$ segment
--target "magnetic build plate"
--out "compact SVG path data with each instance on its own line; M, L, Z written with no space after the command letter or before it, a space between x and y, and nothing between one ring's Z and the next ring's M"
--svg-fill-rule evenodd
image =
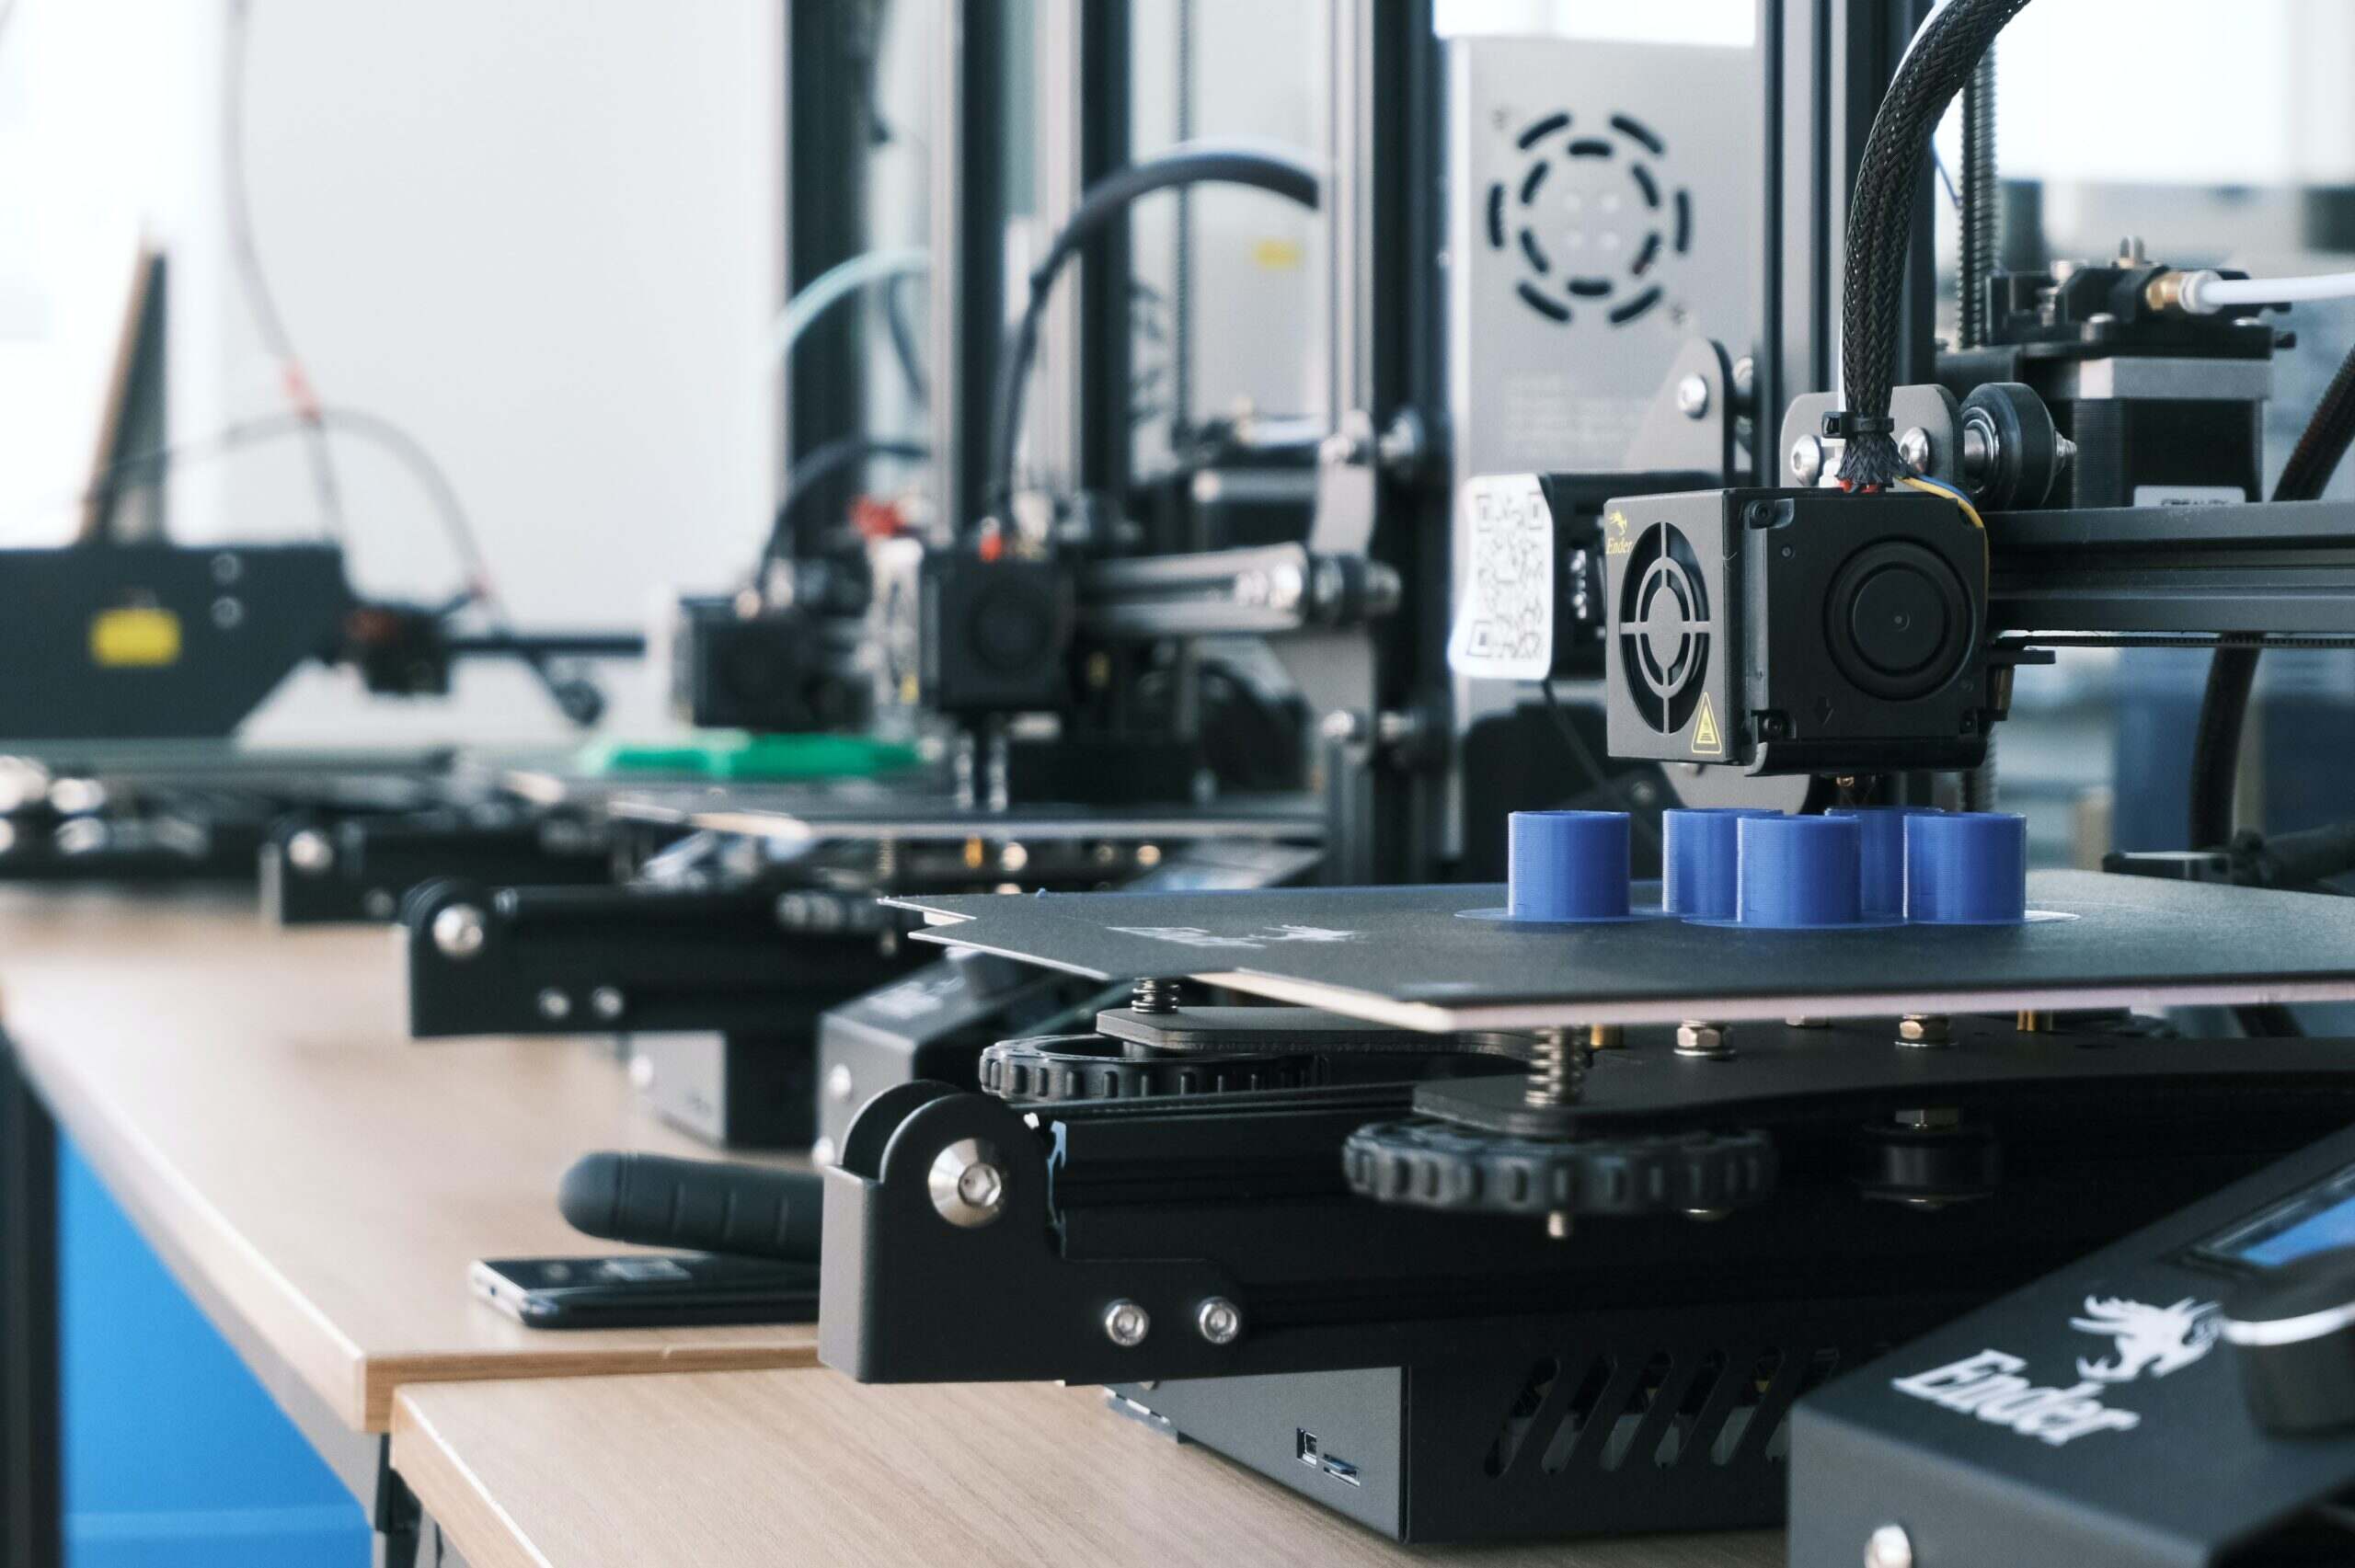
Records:
M1457 915L1505 902L1499 885L1178 893L921 896L890 900L926 916L925 937L1104 979L1183 974L1250 993L1421 1031L1894 1013L2355 1000L2355 899L2070 871L2032 873L2029 907L2075 917L2004 927L1901 926L1824 932L1704 927L1667 919L1596 925L1522 927Z

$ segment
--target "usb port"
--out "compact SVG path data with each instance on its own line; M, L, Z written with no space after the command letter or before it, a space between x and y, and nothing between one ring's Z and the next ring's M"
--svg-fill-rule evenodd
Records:
M1317 1436L1305 1428L1296 1429L1296 1457L1300 1461L1312 1467L1320 1465L1320 1450Z
M1322 1461L1322 1469L1329 1476L1353 1487L1361 1486L1357 1467L1337 1459L1328 1457Z

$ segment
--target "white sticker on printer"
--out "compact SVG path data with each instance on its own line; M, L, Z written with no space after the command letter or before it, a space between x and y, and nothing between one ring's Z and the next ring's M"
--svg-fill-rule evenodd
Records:
M1451 632L1448 659L1452 670L1462 676L1540 681L1552 672L1556 567L1553 514L1534 474L1481 476L1466 483L1459 500L1466 554L1462 571L1462 595Z
M2146 485L2135 487L2131 498L2132 504L2139 507L2173 507L2239 504L2250 498L2240 486L2182 485L2174 486Z

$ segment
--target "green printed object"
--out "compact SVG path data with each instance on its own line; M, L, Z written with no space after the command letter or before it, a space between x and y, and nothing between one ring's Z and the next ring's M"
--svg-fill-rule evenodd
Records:
M718 779L761 780L868 777L913 766L920 761L914 746L856 736L823 734L757 734L713 730L670 742L600 741L583 748L577 761L582 773L592 775L659 773Z

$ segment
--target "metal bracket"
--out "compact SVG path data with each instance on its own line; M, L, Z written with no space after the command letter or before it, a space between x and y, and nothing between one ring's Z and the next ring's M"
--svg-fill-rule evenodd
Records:
M1629 445L1623 468L1628 472L1685 472L1732 475L1737 418L1743 410L1733 388L1733 367L1724 347L1712 339L1693 339L1682 348Z
M404 911L411 1034L419 1038L470 1035L697 1031L760 1033L814 1027L819 1013L896 976L929 956L902 951L899 922L865 894L762 884L717 889L647 886L490 888L447 879L416 890Z
M619 868L610 829L569 811L547 812L516 803L485 804L402 815L327 818L307 814L276 823L260 850L261 884L265 914L279 926L393 921L408 891L440 877L461 876L491 886L592 885L615 881Z

